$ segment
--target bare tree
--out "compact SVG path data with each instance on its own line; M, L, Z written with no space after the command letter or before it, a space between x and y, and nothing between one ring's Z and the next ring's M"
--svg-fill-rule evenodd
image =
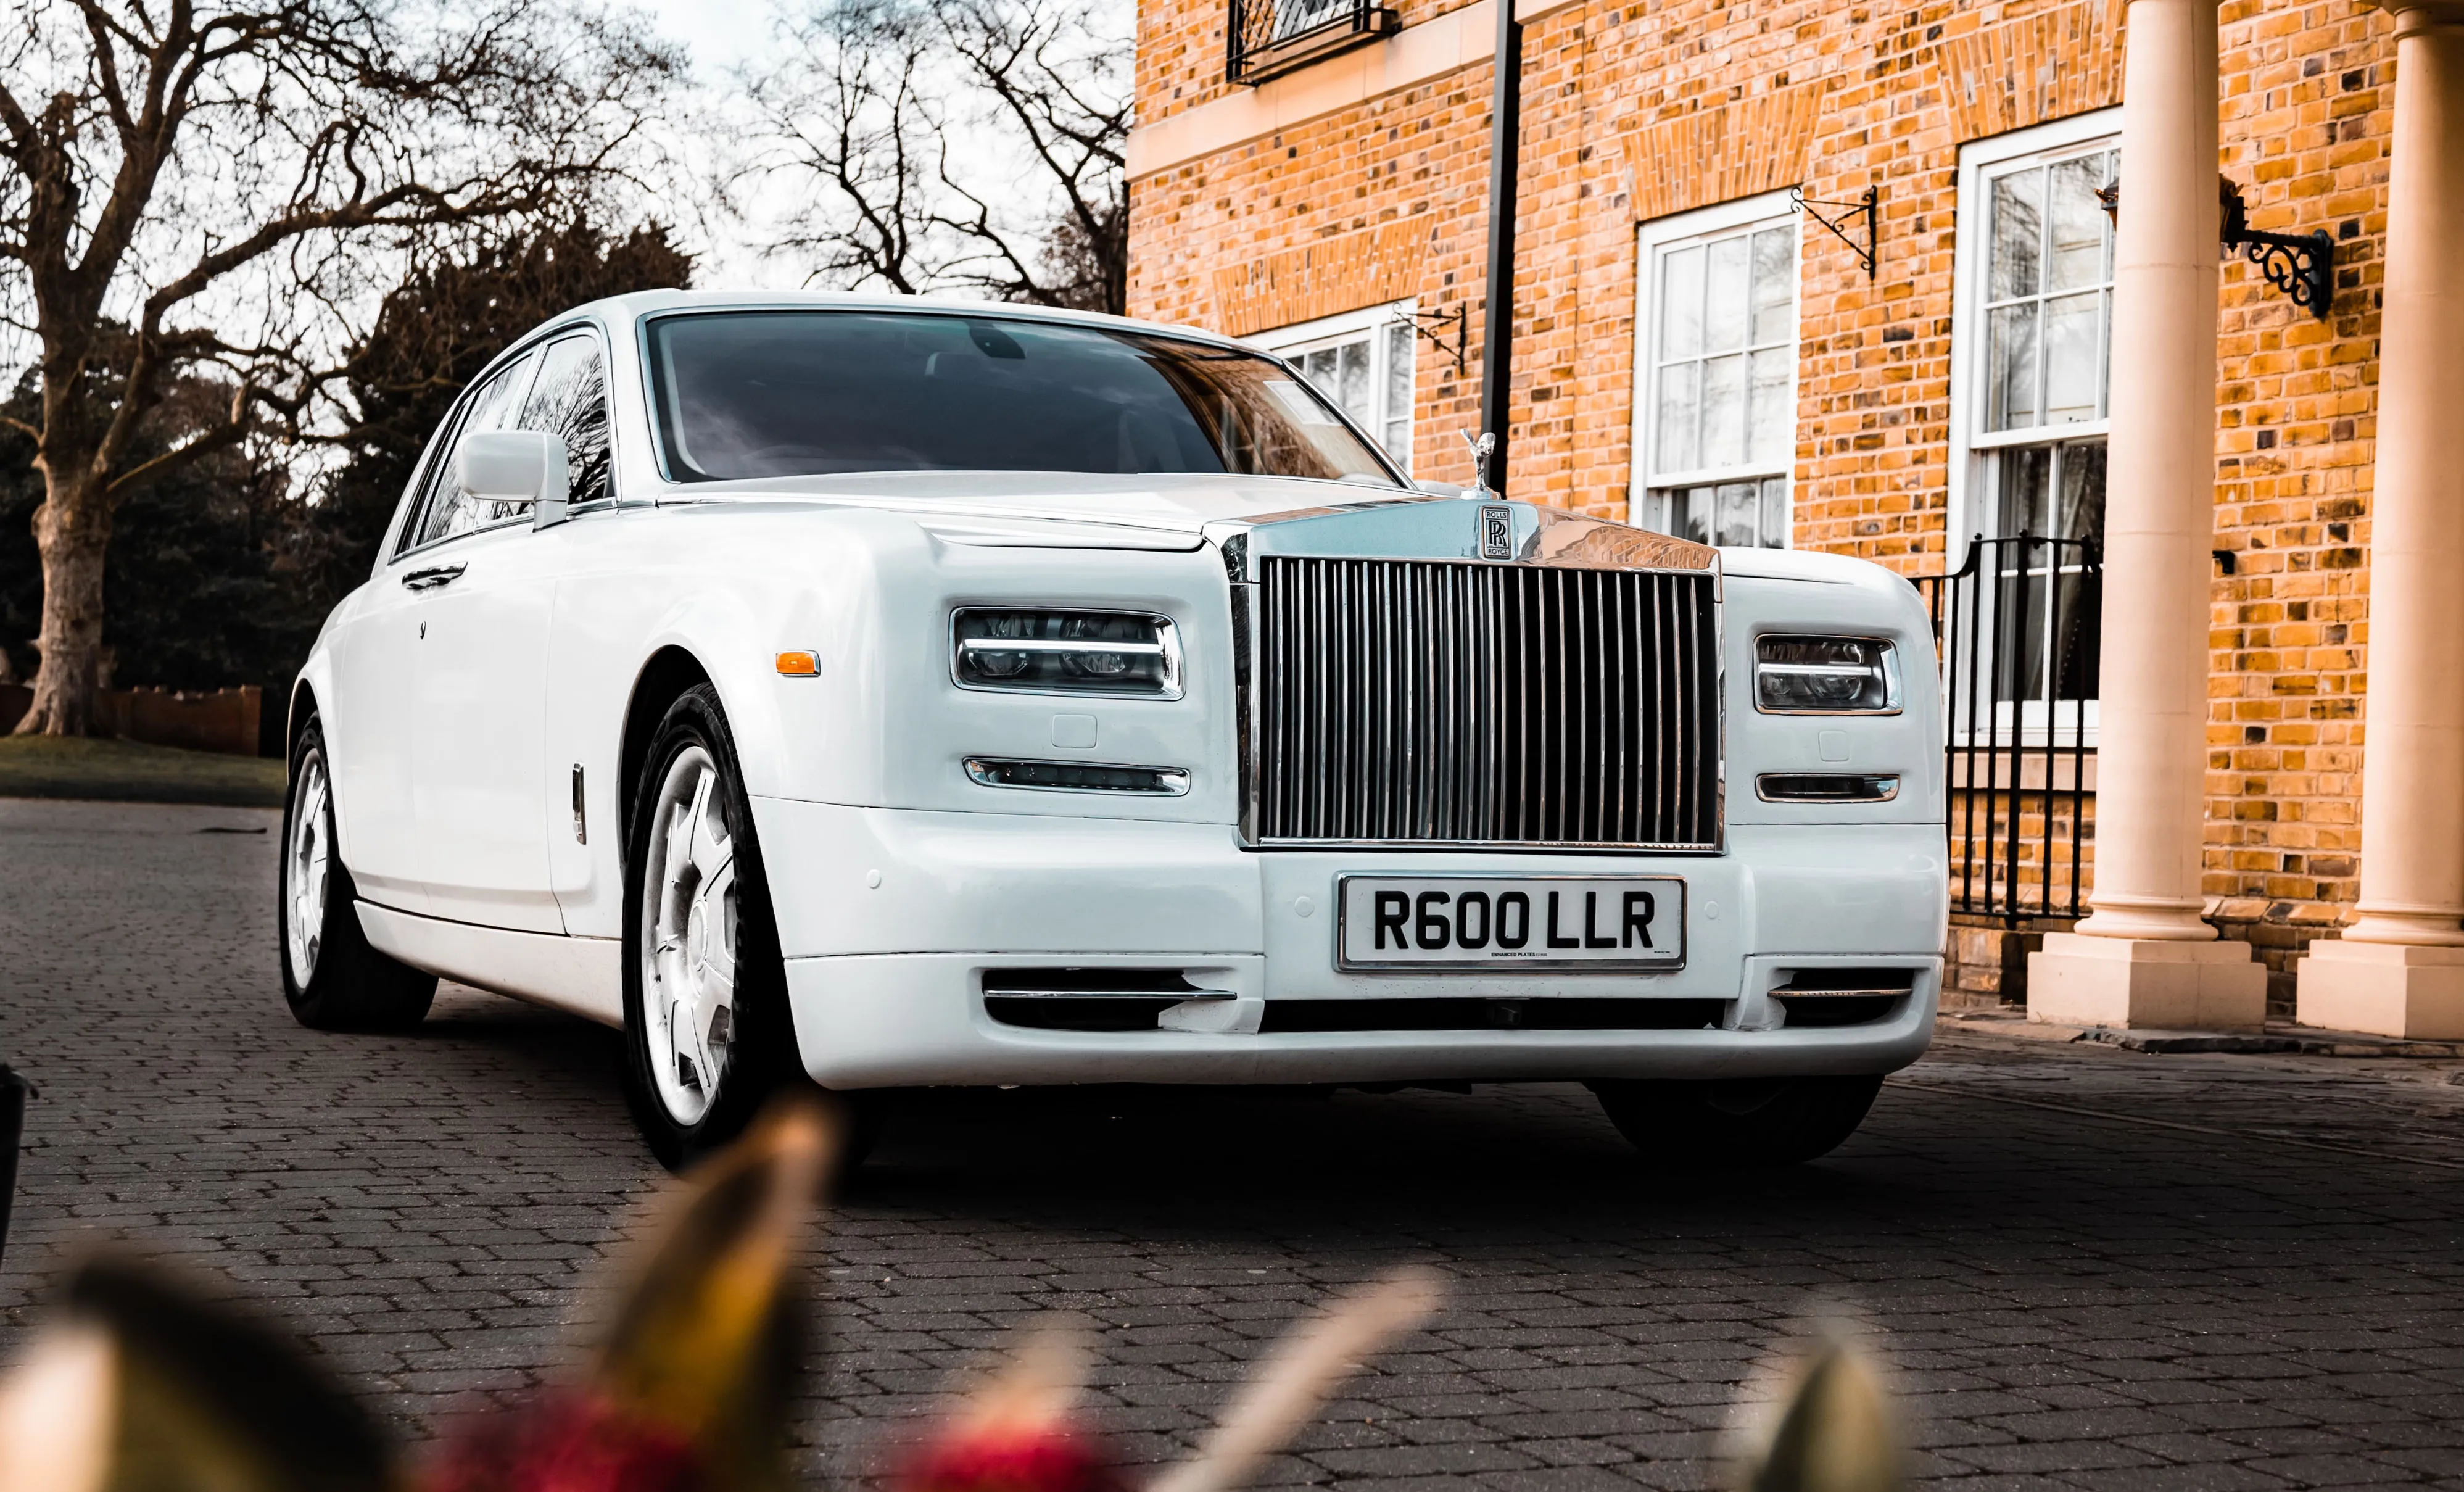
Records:
M904 295L921 292L940 275L949 254L937 210L946 119L931 85L937 39L928 18L906 0L839 0L788 29L789 55L773 69L749 78L747 91L766 134L737 186L763 194L782 189L802 206L776 218L786 230L771 246L812 261L812 277L850 285L879 283Z
M851 285L876 283L903 292L966 287L1016 301L1117 312L1126 307L1128 203L1124 165L1132 103L1122 7L1100 0L828 0L789 32L787 56L750 84L763 138L738 184L798 202L774 248L809 258L815 277Z
M45 582L33 705L17 731L79 735L91 730L102 631L104 561L117 505L127 493L272 427L296 429L312 417L340 373L352 319L365 316L407 252L590 196L627 165L645 105L678 65L628 26L559 6L506 0L262 0L215 11L189 0L51 0L0 42L0 315L31 347L40 394L36 418L9 420L33 441L46 496L33 520ZM203 377L231 390L218 418L189 425L176 442L145 439L170 393ZM126 338L124 356L105 360L112 336Z

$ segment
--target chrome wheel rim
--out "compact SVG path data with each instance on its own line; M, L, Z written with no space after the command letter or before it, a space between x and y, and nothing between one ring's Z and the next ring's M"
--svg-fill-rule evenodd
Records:
M292 820L284 860L284 887L287 912L286 950L295 985L304 989L313 978L320 953L331 861L327 778L320 753L312 751L302 757L295 791Z
M650 818L641 921L642 1012L651 1078L667 1113L679 1126L692 1126L707 1115L727 1075L737 1025L735 1014L737 904L735 856L715 762L704 748L690 745L672 759L657 794Z

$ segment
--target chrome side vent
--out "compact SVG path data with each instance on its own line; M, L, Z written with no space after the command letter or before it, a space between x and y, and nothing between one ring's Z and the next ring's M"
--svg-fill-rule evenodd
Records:
M1898 775L1836 773L1779 773L1759 775L1756 779L1756 794L1764 801L1805 803L1867 803L1891 801L1898 796L1900 781Z
M1714 575L1429 561L1269 557L1260 560L1250 723L1248 837L1259 845L1510 845L1715 850L1722 837L1720 669Z

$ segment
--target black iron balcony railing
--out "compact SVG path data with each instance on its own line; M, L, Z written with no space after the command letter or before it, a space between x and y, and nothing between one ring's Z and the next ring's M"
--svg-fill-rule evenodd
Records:
M2076 918L2083 915L2093 868L2089 861L2101 604L2101 548L2094 540L2023 535L1972 540L1958 571L1916 581L1929 604L1940 654L1946 709L1952 911L2017 923L2029 918Z
M1351 47L1392 33L1400 28L1397 11L1366 0L1231 0L1227 36L1227 79L1234 84L1257 84Z

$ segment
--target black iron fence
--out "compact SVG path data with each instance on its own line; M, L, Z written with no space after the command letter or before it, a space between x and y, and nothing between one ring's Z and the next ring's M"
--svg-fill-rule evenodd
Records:
M2021 535L1972 540L1958 571L1916 581L1929 603L1940 657L1947 720L1951 910L2014 924L2031 917L2076 918L2084 914L2093 791L2090 736L2094 729L2101 593L2101 547L2094 541Z
M1234 84L1255 84L1363 40L1391 33L1399 27L1396 10L1370 0L1231 0L1227 36L1227 79Z

